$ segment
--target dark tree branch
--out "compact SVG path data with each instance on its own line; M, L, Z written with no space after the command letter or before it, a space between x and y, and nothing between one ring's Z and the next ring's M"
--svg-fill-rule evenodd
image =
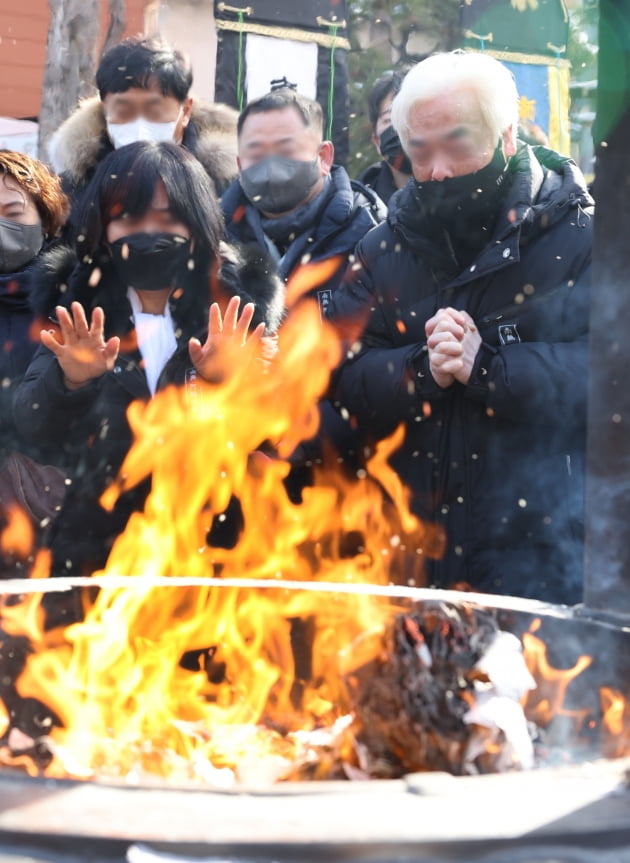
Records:
M42 103L39 116L39 154L44 160L47 156L47 143L51 134L71 112L79 99L92 93L95 67L95 49L99 23L99 0L49 0L50 17L42 95Z
M126 0L109 0L110 21L102 52L104 54L112 47L122 40L126 25Z

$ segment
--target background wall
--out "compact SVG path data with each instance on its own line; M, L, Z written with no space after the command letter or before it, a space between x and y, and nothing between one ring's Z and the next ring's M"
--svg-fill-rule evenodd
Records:
M50 15L47 0L0 0L0 117L35 118L39 115L48 30ZM125 36L143 31L146 0L127 0L127 23ZM101 32L105 34L108 21L107 4L101 2Z
M146 20L147 32L160 33L165 39L178 47L190 57L194 74L193 93L199 98L205 101L214 101L216 50L217 41L214 21L213 4L210 0L169 0L152 4L148 10Z

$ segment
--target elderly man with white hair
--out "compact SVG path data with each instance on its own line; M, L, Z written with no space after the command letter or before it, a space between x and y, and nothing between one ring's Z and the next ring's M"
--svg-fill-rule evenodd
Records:
M517 139L518 95L512 75L502 63L484 54L457 51L434 55L419 63L406 76L392 106L392 121L412 165L413 177L391 201L388 219L359 242L353 267L333 299L329 315L346 339L347 353L333 381L335 402L377 441L404 424L406 437L390 461L410 490L413 510L442 536L441 548L410 549L410 554L426 554L427 584L447 588L465 586L473 590L572 604L581 601L588 319L593 202L573 160L543 147L531 147Z

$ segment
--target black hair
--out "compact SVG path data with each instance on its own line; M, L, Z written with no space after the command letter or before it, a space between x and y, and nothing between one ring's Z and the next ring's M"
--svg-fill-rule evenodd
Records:
M299 114L306 128L313 128L323 138L323 113L321 105L317 102L297 92L289 86L272 90L272 91L248 103L240 114L237 123L237 135L240 136L245 121L249 115L284 109L288 107L294 107Z
M96 83L101 99L110 93L122 93L133 87L144 89L156 83L163 95L175 97L180 103L186 99L192 85L193 76L189 60L184 54L160 39L136 36L126 39L106 52L100 61L96 75Z
M394 70L388 70L381 75L373 84L368 97L368 108L370 123L374 132L380 113L380 107L382 102L391 92L394 96L399 92L405 73Z
M78 231L76 247L80 259L91 258L106 242L106 228L111 221L125 215L135 217L143 215L150 207L158 179L163 182L172 213L189 228L193 244L195 260L209 262L217 257L224 230L223 216L211 182L202 165L190 152L172 142L138 141L115 150L100 162L87 188L77 219Z

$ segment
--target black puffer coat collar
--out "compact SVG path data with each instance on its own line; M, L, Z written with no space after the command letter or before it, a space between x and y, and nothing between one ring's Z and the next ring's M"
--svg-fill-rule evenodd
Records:
M107 133L103 105L99 97L92 97L81 102L75 110L54 133L49 144L50 161L57 173L64 174L73 185L85 183L90 179L97 165L113 148ZM190 122L185 130L183 143L201 162L220 194L237 174L237 139L236 130L238 111L222 103L206 103L194 98Z
M519 247L528 243L541 232L565 218L568 210L575 209L577 219L580 209L590 208L594 203L585 185L581 174L573 161L546 148L521 144L516 154L510 159L509 168L512 175L492 239L479 254L472 269L468 268L453 283L459 283L490 272L519 259ZM418 203L416 183L413 179L390 199L388 220L391 227L402 236L406 244L417 254L432 259L440 258L431 235L435 235Z

